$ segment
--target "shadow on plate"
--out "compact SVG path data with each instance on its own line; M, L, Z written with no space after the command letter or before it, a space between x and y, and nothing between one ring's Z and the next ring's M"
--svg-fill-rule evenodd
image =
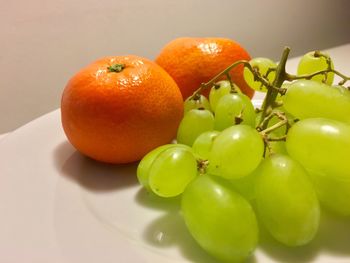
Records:
M260 233L260 243L259 247L271 258L276 260L276 262L294 263L296 262L300 263L313 262L319 256L323 254L327 254L332 256L341 258L343 257L347 259L350 257L350 219L340 217L323 210L321 216L320 227L314 239L307 245L299 247L294 247L294 248L285 246L275 240L260 223L259 225Z
M150 222L144 230L143 235L143 240L152 247L160 249L164 249L165 254L167 248L174 248L178 250L183 258L191 262L204 263L217 263L217 261L205 252L192 237L188 231L180 212L180 207L181 197L166 198L162 198L155 195L142 188L135 194L135 201L140 205L150 209L165 211L162 215ZM255 263L256 261L253 255L246 263Z
M189 233L181 216L179 212L173 211L175 212L168 212L159 217L155 220L150 223L146 228L143 234L144 239L148 244L152 246L160 249L164 249L174 247L178 249L183 257L191 262L202 263L217 263L218 261L209 255L201 248L199 246ZM257 261L253 255L246 263L254 263Z
M349 258L350 256L350 217L344 217L338 216L330 212L323 210L321 221L321 225L320 230L317 237L315 241L327 251L331 254L338 256L342 256L347 257L348 262L350 262Z
M321 217L320 228L313 241L307 245L299 247L288 247L276 241L267 231L262 224L259 225L259 243L258 248L272 260L276 262L293 263L304 263L317 261L317 258L323 254L327 254L341 260L350 258L350 219L340 217L323 210ZM143 238L145 242L154 247L161 249L176 247L181 252L182 256L191 262L212 263L217 262L201 249L189 233L181 216L180 211L180 198L168 199L161 198L149 193L145 189L140 189L135 196L136 203L151 209L161 210L165 213L148 224L143 234ZM251 263L258 261L254 255L246 262Z
M84 156L77 151L67 142L64 142L56 147L53 158L55 166L61 175L73 180L83 187L92 191L101 192L110 191L133 186L137 184L136 171L138 162L126 165L117 165L102 163Z
M320 228L314 240L306 246L294 248L287 247L279 243L272 238L262 226L260 228L260 237L259 248L264 253L277 262L292 263L303 263L315 261L319 255L326 254L347 258L347 260L350 256L350 219L340 217L323 210L320 224ZM180 202L180 198L167 199L163 199L149 193L141 188L135 195L135 200L138 204L151 209L159 210L163 210L164 214L153 221L145 228L143 235L143 240L153 247L160 248L177 247L183 256L191 262L206 263L218 262L212 258L200 248L188 232L179 212ZM61 175L74 181L86 189L96 192L102 192L113 191L137 185L136 173L137 163L126 165L113 165L100 163L84 156L78 153L68 142L64 142L56 147L53 157L55 167ZM253 256L247 262L252 263L257 262L257 259Z
M137 192L134 199L136 203L144 207L156 210L161 210L170 212L179 211L180 207L181 197L163 198L160 197L152 193L147 191L145 188L141 187L140 188Z

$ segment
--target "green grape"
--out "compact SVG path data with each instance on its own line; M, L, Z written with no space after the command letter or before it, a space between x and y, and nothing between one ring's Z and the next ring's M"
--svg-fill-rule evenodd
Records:
M304 166L308 171L314 183L319 198L323 205L340 214L345 215L350 215L350 204L349 200L350 190L350 164L349 160L350 152L350 125L338 121L320 118L301 120L293 126L289 131L286 142L287 153Z
M269 141L269 147L266 148L267 154L268 155L275 153L279 153L284 154L286 153L285 145L285 141ZM283 136L287 133L287 126L285 125L276 129L269 133L269 137L272 138L277 138ZM281 121L277 116L273 116L268 123L268 127L270 127L276 124ZM293 120L294 118L284 111L283 107L280 107L278 111L281 112L285 112L285 113L288 118L288 120ZM256 122L256 126L257 126L260 120L261 116L261 112L257 114Z
M197 138L194 142L192 148L195 154L201 159L206 160L209 158L209 155L214 139L221 133L217 131L207 131L209 132L205 132L198 136Z
M233 188L246 199L249 201L255 199L255 184L258 177L257 168L253 172L246 176L236 179L234 179L230 180L230 184L231 182Z
M345 95L349 93L349 89L344 86L340 85L334 85L331 87L339 91L340 93L345 94Z
M327 70L328 66L327 61L325 57L319 57L315 56L315 52L309 52L302 57L298 65L297 71L297 75L307 75L312 74L319 71L326 70ZM325 83L329 85L331 85L333 82L334 77L334 73L330 72L331 73L327 73L327 78ZM323 75L317 75L311 78L314 80L320 82L324 82L325 78L325 75L321 74ZM331 60L331 66L332 70L334 68L333 63ZM329 59L329 55L325 55L328 57Z
M319 117L333 119L345 122L350 123L350 92L345 90L341 90L313 80L299 80L292 83L283 97L284 107L287 111L298 119L302 119Z
M277 68L277 64L273 61L267 58L256 57L258 58L254 58L249 61L250 65L254 68L257 68L261 76L265 76L269 68L275 69ZM244 78L247 84L253 89L257 91L266 92L267 88L259 81L254 80L254 76L252 72L247 68L245 66L244 71ZM267 80L272 84L275 78L275 71L271 71L267 76Z
M211 88L209 95L209 100L212 111L215 111L218 101L225 95L230 93L231 91L231 85L229 81L227 80L223 80L218 82ZM233 84L236 91L240 92L239 88L234 84Z
M180 144L167 144L158 147L154 149L145 155L142 159L138 165L137 170L137 176L139 183L143 186L148 190L150 190L149 185L149 172L152 165L154 161L158 156L159 154L168 149L172 147L180 147L190 149L188 146Z
M210 105L208 100L205 96L201 95L200 94L199 99L190 99L190 97L185 100L184 103L184 113L186 114L189 110L194 109L204 109L211 110Z
M237 124L236 117L242 120L241 124L246 124L255 127L255 122L256 116L254 107L252 103L248 97L243 94L234 93L232 94L227 94L222 97L218 102L215 111L215 129L221 131L233 125Z
M254 129L247 125L241 124L240 125L236 125L226 129L219 134L214 141L212 147L209 159L208 172L211 174L223 177L229 179L236 179L247 175L254 171L259 164L263 156L264 148L264 144L261 135Z
M285 89L288 89L291 84L291 82L284 82L281 87ZM281 96L281 94L277 95L280 96Z
M306 119L298 122L291 127L287 135L286 142L286 148L289 155L296 160L307 169L316 173L320 173L341 180L350 180L350 164L349 160L350 152L350 125L334 120L319 118L314 118L310 119Z
M197 137L204 132L209 131L214 129L214 117L212 113L208 110L196 109L192 109L185 114L179 126L177 133L177 142L185 144L191 146Z
M335 177L329 174L320 173L312 172L314 171L309 171L310 176L313 182L319 199L322 205L328 209L341 215L346 216L350 216L350 206L349 202L350 198L350 180L342 180Z
M167 144L161 146L154 149L144 156L138 165L137 170L137 176L139 183L147 189L149 190L148 180L149 176L149 171L152 164L155 159L160 153L169 148L175 145L173 144Z
M241 262L249 257L257 245L258 237L258 228L256 218L253 210L250 204L242 197L233 190L229 182L217 177L208 175L198 176L198 177L188 185L182 196L181 208L184 219L188 229L191 234L201 247L208 253L223 262Z
M295 161L286 155L274 155L269 158L265 159L258 168L259 175L256 184L256 203L259 217L273 237L280 242L288 246L298 246L308 244L314 237L319 227L320 210L318 200L313 186L308 177L307 173L303 167Z
M153 162L149 172L149 186L152 191L157 195L164 197L173 197L182 194L182 193L189 182L190 182L196 177L197 173L197 162L192 150L181 147L170 147L159 154Z

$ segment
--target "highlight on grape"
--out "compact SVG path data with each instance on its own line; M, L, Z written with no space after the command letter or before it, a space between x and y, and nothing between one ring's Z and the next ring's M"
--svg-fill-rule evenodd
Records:
M179 126L177 134L177 143L160 146L149 153L139 163L137 174L140 184L150 192L162 198L181 196L181 214L190 234L207 253L222 262L243 262L251 256L258 244L259 236L258 219L274 239L289 247L302 246L311 242L318 231L322 209L328 209L339 215L350 216L350 163L348 159L350 155L350 91L346 84L350 78L335 69L330 56L319 51L309 52L301 58L296 75L288 73L285 68L290 49L286 47L278 64L267 58L254 58L250 61L241 60L236 62L209 81L201 85L196 92L184 102L185 114ZM230 78L228 72L238 65L244 65L244 77L250 88L267 93L262 106L255 109L251 101ZM210 89L208 99L201 93L206 89ZM333 84L335 75L340 79L339 83Z

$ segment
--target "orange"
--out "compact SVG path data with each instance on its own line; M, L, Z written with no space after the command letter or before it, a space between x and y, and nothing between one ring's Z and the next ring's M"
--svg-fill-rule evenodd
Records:
M61 102L61 120L64 131L68 139L78 151L96 160L109 163L130 163L138 160L155 147L168 143L176 136L176 132L183 115L183 103L181 94L178 87L172 78L162 68L152 61L139 57L130 55L128 56L117 56L103 58L82 69L70 79L63 92Z
M240 60L250 60L250 55L242 46L230 39L224 38L178 38L165 45L158 56L155 61L167 71L171 75L178 85L180 89L184 99L192 95L195 90L199 88L200 84L208 81L234 62ZM243 65L231 70L230 75L233 82L237 84L242 91L251 98L255 92L248 86L243 77ZM207 91L203 94L207 95L209 91Z

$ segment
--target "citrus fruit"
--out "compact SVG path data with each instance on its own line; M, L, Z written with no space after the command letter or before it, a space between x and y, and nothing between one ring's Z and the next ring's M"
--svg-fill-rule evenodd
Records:
M184 100L191 95L203 82L207 82L231 64L239 60L250 60L250 55L242 46L230 39L224 38L177 38L164 46L155 61L167 71L171 75L178 85L181 91ZM243 66L240 65L229 72L233 82L237 84L241 91L251 98L255 92L248 86L243 77ZM203 94L208 95L209 89Z
M129 163L141 159L147 152L160 145L168 143L175 138L177 129L183 114L183 101L179 88L169 74L154 62L144 58L129 55L102 58L84 68L69 80L63 92L61 102L61 121L67 138L78 151L96 160L109 163Z

